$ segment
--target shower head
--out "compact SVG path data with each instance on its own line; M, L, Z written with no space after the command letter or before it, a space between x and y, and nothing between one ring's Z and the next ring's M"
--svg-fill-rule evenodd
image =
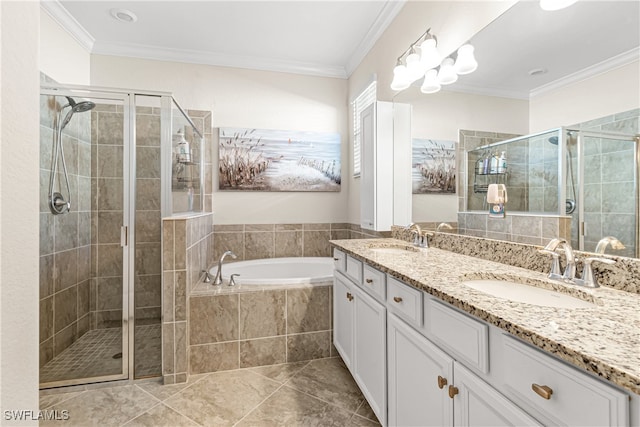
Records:
M66 96L69 103L62 108L71 107L71 110L67 114L64 119L61 126L61 130L67 126L71 119L74 113L79 113L89 111L95 108L96 104L91 101L86 101L76 102L73 98Z
M551 144L556 145L558 145L559 138L556 136L551 136L548 140Z

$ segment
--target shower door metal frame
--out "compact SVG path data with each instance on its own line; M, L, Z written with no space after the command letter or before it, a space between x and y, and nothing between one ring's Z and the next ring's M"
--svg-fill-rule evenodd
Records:
M577 134L576 138L578 165L578 228L577 226L578 234L579 250L584 251L585 230L584 211L584 151L584 138L587 137L629 141L634 143L634 178L635 210L634 208L636 226L635 241L635 246L636 250L635 257L640 257L640 233L638 225L640 224L640 186L639 182L640 176L640 135L632 135L607 131L566 129L563 133L563 139L568 132Z
M123 296L122 313L122 372L118 374L78 378L39 384L40 389L121 380L131 380L134 364L134 307L133 292L135 256L135 249L131 244L135 239L135 227L131 226L135 223L135 192L130 185L135 178L135 115L130 113L135 110L134 99L131 93L126 93L109 90L94 90L88 87L80 86L66 86L42 85L40 91L41 96L63 96L97 99L115 100L122 102L123 114L123 222L121 230L121 246L123 250L122 291Z

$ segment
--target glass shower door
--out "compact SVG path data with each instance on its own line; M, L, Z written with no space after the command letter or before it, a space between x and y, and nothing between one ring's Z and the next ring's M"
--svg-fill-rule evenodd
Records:
M101 94L96 92L43 89L41 93L40 162L41 199L40 216L40 383L43 388L129 378L129 322L128 273L130 264L128 239L129 211L129 97L125 95Z
M625 249L606 248L606 253L621 256L637 257L638 209L638 189L637 185L638 149L636 139L632 137L619 136L602 133L581 131L578 135L581 154L581 174L582 178L580 212L580 249L594 253L598 241L606 236L614 236L624 244Z

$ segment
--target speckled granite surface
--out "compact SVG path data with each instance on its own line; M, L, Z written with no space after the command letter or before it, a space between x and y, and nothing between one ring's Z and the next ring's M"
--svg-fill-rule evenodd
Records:
M549 256L538 253L539 246L455 234L439 232L429 237L429 242L432 247L488 260L541 272L548 273L551 263ZM593 263L593 270L599 284L628 292L640 294L640 259L615 256L607 254L603 256L615 260L616 264L610 265L599 263ZM402 227L393 226L392 231L392 237L410 242L410 233ZM580 274L582 268L581 259L594 254L579 251L575 251L577 258L577 269ZM565 257L560 257L562 262Z
M433 248L397 254L376 252L371 249L379 245L407 245L404 241L393 239L369 239L365 240L343 240L331 241L335 247L407 283L457 307L528 342L541 349L553 354L579 368L597 375L639 395L640 393L640 295L604 287L589 289L548 280L544 273ZM515 302L494 297L463 285L461 281L482 278L503 278L565 292L594 303L593 308L566 309L550 308Z

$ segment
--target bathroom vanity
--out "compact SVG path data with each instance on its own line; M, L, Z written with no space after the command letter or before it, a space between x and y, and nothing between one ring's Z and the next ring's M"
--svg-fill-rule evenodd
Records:
M334 344L382 425L568 425L626 426L640 424L640 357L638 350L640 331L640 295L603 287L593 290L561 285L546 279L545 274L432 248L418 249L396 239L334 240ZM506 280L547 289L581 301L586 308L557 308L520 302L482 292L463 283L479 279Z

